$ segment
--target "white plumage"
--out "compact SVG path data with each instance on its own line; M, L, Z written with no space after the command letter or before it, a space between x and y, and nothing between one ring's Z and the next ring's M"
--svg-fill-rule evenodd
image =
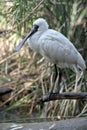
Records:
M62 68L69 67L69 68L74 70L76 74L76 86L77 84L77 83L81 77L84 69L86 68L85 62L81 55L74 46L64 35L59 32L52 29L48 29L48 24L45 19L41 18L38 18L33 24L33 29L31 31L24 39L16 48L15 50L17 51L23 46L24 42L28 39L28 44L31 49L39 53L44 57L50 61L51 62L57 65ZM80 69L81 71L78 70Z

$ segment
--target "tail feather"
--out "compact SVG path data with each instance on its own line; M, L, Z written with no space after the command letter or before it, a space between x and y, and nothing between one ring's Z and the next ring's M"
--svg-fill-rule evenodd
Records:
M80 53L77 53L79 54L77 60L77 64L78 68L82 69L80 70L85 70L86 69L86 65L84 60L82 56L81 57Z

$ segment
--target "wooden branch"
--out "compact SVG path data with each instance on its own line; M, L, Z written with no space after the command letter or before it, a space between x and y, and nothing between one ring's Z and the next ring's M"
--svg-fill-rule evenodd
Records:
M0 87L0 96L3 95L8 94L6 93L10 93L15 89L5 86L7 87Z
M76 100L74 99L79 100L87 100L87 92L65 92L61 93L57 94L59 93L52 93L49 99L49 93L42 96L38 101L38 103L41 102L46 102L56 100L66 99L70 99L74 100L72 99Z

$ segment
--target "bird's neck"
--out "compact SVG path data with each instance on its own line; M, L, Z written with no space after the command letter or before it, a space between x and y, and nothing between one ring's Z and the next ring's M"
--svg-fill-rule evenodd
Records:
M30 37L29 39L29 43L28 43L30 48L35 51L38 52L39 52L40 44L39 43L39 39L44 32L40 31L37 32Z

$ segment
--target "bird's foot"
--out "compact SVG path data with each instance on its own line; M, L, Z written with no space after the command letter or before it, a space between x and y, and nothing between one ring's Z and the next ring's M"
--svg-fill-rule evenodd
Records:
M48 92L45 96L48 101L50 101L53 93L51 90L50 92Z
M48 100L50 100L51 96L53 93L54 92L48 92L47 95Z

